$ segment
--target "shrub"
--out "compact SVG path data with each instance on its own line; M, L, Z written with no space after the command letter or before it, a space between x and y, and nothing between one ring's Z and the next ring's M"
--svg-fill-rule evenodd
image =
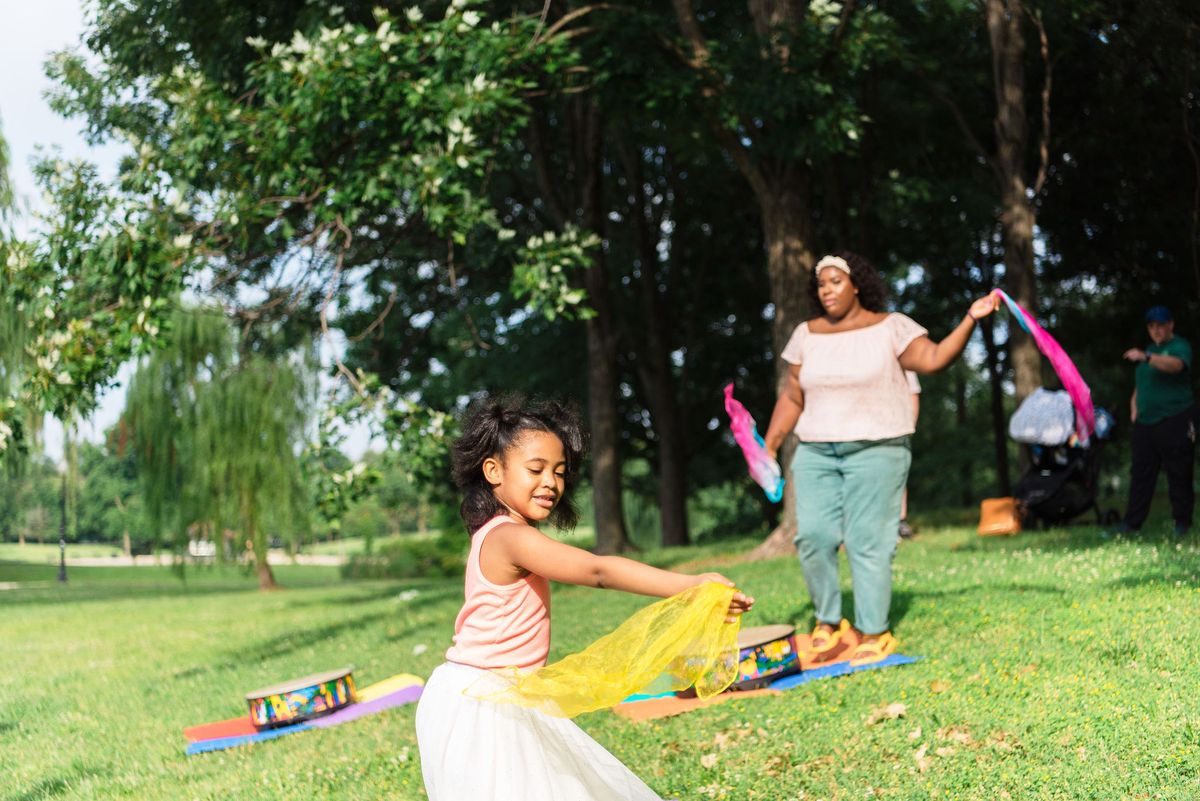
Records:
M428 537L414 536L402 538L380 547L375 554L353 555L342 569L343 578L375 578L451 577L462 575L470 540L456 528L451 532Z

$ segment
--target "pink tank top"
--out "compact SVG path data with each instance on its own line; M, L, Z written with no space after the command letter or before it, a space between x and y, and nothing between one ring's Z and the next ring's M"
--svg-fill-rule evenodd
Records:
M499 515L474 532L465 572L465 602L456 619L454 643L445 654L448 661L485 669L496 669L514 666L523 670L544 666L548 654L550 639L550 604L549 581L544 577L532 574L510 584L498 585L486 580L480 568L480 552L488 534L499 525L517 521L505 515Z

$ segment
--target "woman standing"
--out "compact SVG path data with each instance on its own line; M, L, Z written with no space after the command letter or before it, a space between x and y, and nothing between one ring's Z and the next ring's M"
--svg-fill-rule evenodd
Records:
M810 278L810 297L823 314L797 327L780 357L790 365L765 437L766 450L774 457L789 432L794 430L800 440L792 464L792 485L796 494L797 552L816 614L810 658L831 657L850 625L842 616L837 550L844 544L852 573L855 625L862 638L851 655L851 664L865 664L883 659L897 647L890 632L891 566L896 546L902 495L911 461L910 439L915 423L905 369L924 375L943 370L961 354L978 320L996 310L999 300L991 295L976 300L956 328L941 342L931 341L925 329L903 314L885 312L886 284L866 258L848 251L822 258Z

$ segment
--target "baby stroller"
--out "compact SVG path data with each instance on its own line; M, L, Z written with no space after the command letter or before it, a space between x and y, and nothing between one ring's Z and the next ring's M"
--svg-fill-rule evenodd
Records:
M1117 522L1119 515L1116 509L1101 510L1098 501L1100 454L1106 441L1111 437L1115 420L1110 413L1100 408L1095 408L1096 430L1087 445L1081 444L1075 434L1075 416L1070 397L1066 391L1052 391L1039 388L1024 400L1010 420L1009 435L1014 441L1029 446L1032 464L1016 485L1014 494L1025 527L1064 524L1089 510L1094 510L1098 525L1110 525Z

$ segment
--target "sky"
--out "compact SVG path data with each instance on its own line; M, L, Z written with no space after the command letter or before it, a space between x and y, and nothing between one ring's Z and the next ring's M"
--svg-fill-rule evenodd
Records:
M4 11L0 34L0 128L10 147L11 175L21 210L15 225L19 235L29 233L33 213L46 210L30 166L40 152L50 154L56 149L66 158L87 158L98 166L102 177L113 178L123 148L113 145L90 147L80 133L80 121L64 119L51 110L43 95L52 87L41 66L52 52L77 46L84 31L83 3L79 0L0 0ZM81 436L97 443L105 430L117 421L124 404L124 384L130 378L131 368L126 364L118 374L119 385L101 397L98 410L79 427ZM62 428L50 417L45 424L45 450L58 462L62 452ZM356 459L370 444L364 430L351 430L346 446L349 455Z

